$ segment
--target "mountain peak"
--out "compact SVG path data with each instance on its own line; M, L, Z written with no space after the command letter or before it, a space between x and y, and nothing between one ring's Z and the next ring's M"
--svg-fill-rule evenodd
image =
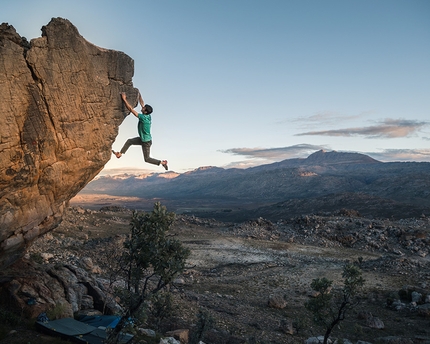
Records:
M355 163L355 164L364 163L368 164L369 163L378 163L380 162L366 155L359 153L353 153L332 151L320 150L308 156L306 160L305 158L305 163L309 163L316 164L314 163L322 164Z
M193 174L204 173L219 172L224 170L224 169L219 167L213 166L204 166L200 167L188 172L183 173L186 174Z

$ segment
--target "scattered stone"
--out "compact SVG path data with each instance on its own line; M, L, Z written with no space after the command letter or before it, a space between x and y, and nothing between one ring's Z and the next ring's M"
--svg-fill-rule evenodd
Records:
M150 337L152 337L152 338L156 336L156 332L154 330L150 329L148 329L138 328L138 331L143 335Z
M47 253L41 253L40 255L42 259L46 262L47 262L54 257L53 254Z
M280 329L283 333L293 335L296 331L294 327L293 322L291 319L282 319L280 323Z
M371 328L378 329L384 329L385 327L385 326L382 320L381 320L377 317L371 316L366 319L366 325Z
M166 336L175 338L175 339L180 341L181 344L188 344L189 338L189 330L187 329L179 329L177 330L166 332Z
M80 263L82 267L88 271L91 271L93 269L94 265L92 259L88 257L84 257L80 259Z
M319 336L317 337L312 337L308 338L305 342L305 344L319 344L323 343L324 339L324 336ZM327 341L328 344L331 344L332 342L333 341L329 338Z
M402 303L399 299L395 299L397 300L394 300L390 307L395 310L398 311L402 310L402 309L406 308L406 304Z
M386 336L388 337L383 337L377 338L377 340L379 343L386 344L414 344L414 341L411 339L407 338L403 338L395 336Z
M430 317L430 303L425 303L427 304L420 305L417 307L417 311L418 315L423 316L421 317L426 317L426 318Z
M173 282L173 284L178 285L185 285L186 283L184 278L176 278Z
M287 306L287 302L282 295L273 295L269 297L268 303L269 307L278 309L282 309L286 307Z
M423 295L415 291L414 290L411 294L411 302L419 303L421 300L422 296Z
M162 338L159 343L160 344L182 344L179 341L172 337L167 337L169 338Z

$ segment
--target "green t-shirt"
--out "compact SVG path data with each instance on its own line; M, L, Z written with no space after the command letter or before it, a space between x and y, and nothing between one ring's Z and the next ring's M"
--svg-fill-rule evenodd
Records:
M139 121L138 124L138 132L142 142L147 142L152 140L151 133L150 134L151 124L151 115L149 114L143 114L139 113L138 116Z

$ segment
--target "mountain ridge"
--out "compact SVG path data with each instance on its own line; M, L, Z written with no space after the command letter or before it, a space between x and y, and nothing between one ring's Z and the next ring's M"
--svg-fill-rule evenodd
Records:
M199 204L211 204L213 208L234 207L238 208L242 207L258 209L260 213L268 214L273 218L281 216L262 207L272 206L278 209L282 203L286 217L289 211L298 214L296 207L300 203L304 213L331 209L335 210L341 206L343 202L332 202L328 199L336 199L337 195L346 195L344 203L351 207L355 204L362 213L370 209L377 215L402 217L401 210L409 209L405 213L417 215L424 213L430 216L430 192L426 191L430 185L430 163L405 162L381 162L359 153L350 153L318 151L303 159L288 159L280 162L243 169L225 169L212 166L202 167L169 179L158 177L136 179L136 177L120 180L101 178L88 184L82 194L105 194L117 196L131 196L146 199L158 199L185 204L194 204L194 209L199 208ZM381 210L377 211L377 200L380 200ZM390 204L388 213L383 207Z

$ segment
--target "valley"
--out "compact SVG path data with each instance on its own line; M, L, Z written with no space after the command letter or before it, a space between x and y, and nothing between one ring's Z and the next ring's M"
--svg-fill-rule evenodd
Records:
M364 218L350 211L323 215L303 215L273 222L262 218L253 218L241 223L224 222L213 219L179 214L171 231L191 252L185 273L176 279L172 290L177 308L175 315L163 322L162 330L169 331L181 328L195 329L197 316L201 312L211 319L211 325L206 331L202 340L207 343L303 343L308 337L324 334L311 320L310 314L303 305L313 295L310 286L312 279L326 277L334 281L335 291L342 287L342 268L346 261L359 263L366 281L360 296L360 302L333 333L334 338L347 338L354 343L359 340L376 343L428 343L430 339L428 305L427 300L430 293L430 263L429 258L430 222L428 217L397 220ZM120 236L127 234L131 210L123 207L109 206L96 210L75 206L70 208L62 224L49 236L38 241L28 253L47 257L45 264L78 264L89 259L98 270L99 279L103 277L109 265L105 255ZM421 301L413 303L410 298L412 290L422 295ZM370 319L377 318L384 323L383 328L375 328ZM284 300L277 307L270 306L272 300Z

